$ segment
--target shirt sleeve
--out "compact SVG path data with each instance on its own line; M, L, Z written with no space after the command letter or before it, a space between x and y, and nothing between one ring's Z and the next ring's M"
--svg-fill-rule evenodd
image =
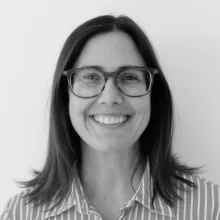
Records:
M9 208L11 201L11 197L6 204L4 208L2 213L0 213L0 220L11 220L9 216Z
M214 193L214 198L213 198L215 202L215 204L213 212L213 216L212 220L220 220L220 187L218 186L217 185L216 190L213 190L217 193Z

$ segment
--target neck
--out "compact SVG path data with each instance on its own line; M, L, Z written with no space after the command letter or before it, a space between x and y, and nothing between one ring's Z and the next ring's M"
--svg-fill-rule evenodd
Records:
M82 144L82 156L81 165L79 173L79 177L83 187L87 194L94 195L100 195L105 196L109 192L112 196L123 197L123 195L132 196L134 191L131 186L131 178L138 161L138 145L136 145L131 148L106 152L98 151L88 145ZM141 168L136 171L132 182L135 191L141 179L143 172Z

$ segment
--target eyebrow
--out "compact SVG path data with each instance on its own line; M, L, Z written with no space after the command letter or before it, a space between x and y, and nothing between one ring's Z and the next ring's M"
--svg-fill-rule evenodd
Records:
M104 67L103 67L99 65L85 65L87 66L78 67L81 68L94 68L100 70L104 70ZM134 67L142 67L144 66L132 65L124 65L119 67L118 67L116 71L125 70L123 69Z

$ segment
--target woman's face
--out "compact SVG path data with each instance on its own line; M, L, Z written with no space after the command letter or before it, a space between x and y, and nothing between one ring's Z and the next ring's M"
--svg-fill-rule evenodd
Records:
M150 93L141 97L129 97L118 91L113 79L110 77L107 82L105 88L101 94L93 98L82 99L76 96L69 91L69 112L72 125L85 144L99 151L107 151L127 149L133 146L137 141L147 126L150 118ZM86 65L101 65L105 71L114 71L119 67L125 65L131 65L144 66L146 65L142 57L138 51L129 35L122 32L112 32L99 35L94 37L87 42L74 66L76 68L82 67ZM105 114L120 113L132 115L132 117L125 123L121 127L111 128L96 122L89 116L96 114L103 115Z

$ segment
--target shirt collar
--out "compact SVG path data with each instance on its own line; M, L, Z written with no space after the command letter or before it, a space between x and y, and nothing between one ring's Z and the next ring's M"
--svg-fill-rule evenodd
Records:
M151 211L157 214L164 216L171 217L175 217L176 215L174 208L165 203L163 199L158 195L155 197L154 204L153 208L150 204L153 193L153 181L150 175L149 163L147 159L146 167L140 182L137 190L133 196L124 207L121 207L121 209L127 208L133 205L134 202L137 201ZM81 183L77 174L72 183L69 195L57 206L51 210L46 212L45 219L58 215L76 205L76 209L81 213L87 214L90 213L95 212L95 208L91 205L85 195ZM47 208L53 206L55 198L57 194L56 194L53 200L48 204ZM76 169L76 173L78 173Z
M151 206L151 199L153 196L153 189L154 183L153 185L153 180L150 174L150 170L149 161L147 157L147 161L146 165L145 170L138 188L135 194L133 199L134 201L136 200L151 211L157 214L164 216L170 217L174 217L176 216L175 207L172 207L165 203L165 202L158 194L155 198L154 203L154 207Z

